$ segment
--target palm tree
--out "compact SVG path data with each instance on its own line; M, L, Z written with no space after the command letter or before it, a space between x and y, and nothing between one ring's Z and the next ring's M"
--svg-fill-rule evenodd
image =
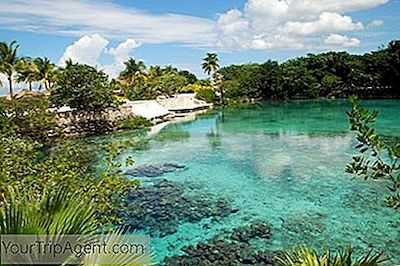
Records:
M65 68L67 68L78 64L79 63L75 63L71 60L73 59L68 58L65 62Z
M46 90L50 89L51 85L55 80L57 72L57 68L56 68L55 64L51 63L51 62L48 58L44 57L45 58L35 58L34 62L38 69L37 81L38 81L42 84L44 84Z
M222 75L219 71L220 65L219 67L219 62L218 55L214 53L207 53L207 56L203 59L202 68L206 74L211 76L213 78L213 82L215 87L220 93L221 104L225 103L223 98L224 94L222 87L223 76Z
M169 65L167 66L166 66L162 69L163 73L167 74L172 73L178 73L178 69L170 65Z
M2 73L6 75L8 80L10 93L10 96L13 97L13 76L19 63L20 58L18 57L17 53L19 46L16 42L17 41L13 41L9 44L6 43L8 42L0 42L0 73Z
M152 66L149 68L148 75L149 76L153 77L162 76L164 71L160 66L159 66Z
M207 75L210 75L216 72L219 68L219 62L218 55L214 53L207 53L207 56L203 59L202 68Z
M31 90L32 92L32 83L36 81L37 81L38 77L39 70L37 66L31 58L24 58L20 60L20 63L17 69L18 71L16 82L23 82L27 84L28 84L30 92Z
M146 66L145 66L144 62L140 61L136 61L135 59L131 58L127 60L129 61L124 62L125 68L120 74L119 77L119 79L127 81L129 83L131 83L135 78L137 76L140 74L145 74L146 70Z

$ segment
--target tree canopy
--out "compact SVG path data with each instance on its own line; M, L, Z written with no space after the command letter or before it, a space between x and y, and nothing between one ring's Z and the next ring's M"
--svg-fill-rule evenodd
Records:
M108 77L104 72L100 71L93 67L81 64L71 64L60 71L59 75L52 94L52 101L58 106L66 105L79 110L92 111L101 110L115 103L115 97L113 93L113 88Z
M246 99L297 98L340 97L356 94L368 97L381 96L400 97L400 40L390 42L386 48L361 55L353 55L346 52L330 52L318 54L311 54L281 63L269 60L262 64L230 65L219 70L223 75L223 88L227 98L232 99L241 98Z
M195 75L187 71L181 71L171 66L159 67L161 66L152 66L148 68L140 61L138 62L133 59L129 59L125 64L125 68L121 73L118 79L119 83L118 85L122 88L126 97L132 100L141 99L154 99L159 96L171 96L181 91L186 86L198 80Z

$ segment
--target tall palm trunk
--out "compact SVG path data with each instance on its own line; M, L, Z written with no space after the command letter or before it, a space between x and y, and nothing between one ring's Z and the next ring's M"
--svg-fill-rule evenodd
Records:
M11 98L15 97L14 96L13 89L13 82L11 74L8 78L9 85L9 89Z

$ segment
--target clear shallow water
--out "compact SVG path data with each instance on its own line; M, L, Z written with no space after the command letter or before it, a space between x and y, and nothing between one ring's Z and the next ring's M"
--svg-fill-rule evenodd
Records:
M345 166L351 159L356 141L348 129L348 123L345 111L350 108L346 100L330 101L304 101L269 103L209 112L200 116L193 122L170 124L151 138L147 148L128 152L125 156L132 155L135 159L135 166L173 162L188 166L188 170L165 174L163 178L183 184L188 195L207 195L228 198L239 211L218 222L211 219L204 219L196 223L182 223L175 234L152 238L152 245L160 261L165 256L181 254L180 248L209 238L223 231L247 224L258 219L269 221L273 227L271 241L267 248L273 250L282 250L298 245L305 245L317 248L337 248L352 244L359 252L371 248L384 249L392 256L393 262L400 263L400 212L386 207L383 202L387 192L384 182L355 179L344 173ZM378 131L391 139L398 139L400 135L400 101L392 100L363 101L367 107L379 109ZM101 141L111 141L122 138L132 138L135 133L129 133L115 137L105 137ZM154 179L142 178L143 186L151 185Z

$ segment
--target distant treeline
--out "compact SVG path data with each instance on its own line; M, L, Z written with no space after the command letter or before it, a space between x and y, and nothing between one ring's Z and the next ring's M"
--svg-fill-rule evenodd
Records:
M354 94L365 97L400 97L400 40L392 41L385 48L361 55L353 55L346 52L330 52L319 54L308 54L307 56L289 60L281 64L270 60L262 64L255 64L233 65L219 69L223 76L223 87L226 100L243 99L306 98L331 97L343 97Z
M13 97L13 83L25 83L28 90L33 90L32 83L40 83L39 90L43 88L50 91L53 96L60 92L60 88L65 89L62 104L67 104L65 99L71 96L75 98L85 98L94 102L95 97L87 97L89 90L99 97L98 91L106 90L109 94L101 93L101 95L115 94L131 100L146 99L154 99L160 96L169 97L181 92L196 92L197 98L218 104L227 104L252 100L296 98L345 97L355 94L362 97L400 97L400 40L394 40L382 49L361 55L353 55L346 52L330 52L319 54L311 54L281 63L269 60L262 64L253 64L233 65L220 68L218 55L214 53L208 53L204 59L201 66L205 73L209 75L209 80L198 80L194 74L186 70L180 70L171 66L153 66L147 67L143 62L131 58L124 63L125 67L117 77L112 79L104 72L87 65L80 64L67 60L64 67L58 67L47 58L29 58L18 54L19 45L14 41L10 43L0 41L0 72L8 78L6 82ZM97 104L82 103L81 106L97 106Z

